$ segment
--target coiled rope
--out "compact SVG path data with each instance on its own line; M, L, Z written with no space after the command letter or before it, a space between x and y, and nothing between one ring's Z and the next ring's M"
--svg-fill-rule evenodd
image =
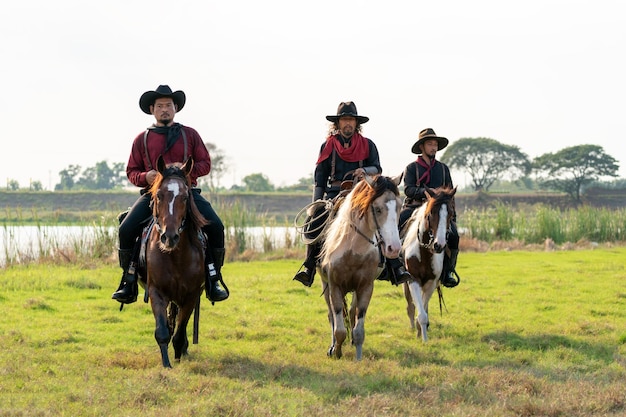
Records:
M334 200L316 200L301 209L295 217L294 223L297 233L299 233L304 244L309 245L316 243L324 238L326 228L331 222L334 212ZM328 215L326 220L321 224L313 228L312 225L321 218ZM316 216L314 216L316 212L321 207L325 208ZM307 238L307 234L317 236L313 238Z

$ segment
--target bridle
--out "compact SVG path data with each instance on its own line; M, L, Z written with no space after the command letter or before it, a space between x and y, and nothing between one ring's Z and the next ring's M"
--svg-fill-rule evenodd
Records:
M190 190L186 182L186 178L180 175L174 174L163 179L159 188L161 188L166 181L175 177L181 180L185 189L185 193L188 199L193 197L190 194ZM161 236L163 233L162 227L159 222L159 217L158 206L157 201L152 200L155 205L153 218L156 229ZM187 216L188 202L187 204L185 213L177 230L177 234L181 234L185 229L187 222ZM158 196L154 196L158 199Z

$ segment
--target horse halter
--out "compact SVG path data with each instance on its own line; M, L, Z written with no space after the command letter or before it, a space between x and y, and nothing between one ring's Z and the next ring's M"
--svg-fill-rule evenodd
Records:
M445 248L445 244L439 251L435 246L435 237L432 230L431 223L431 212L426 216L425 221L428 225L428 229L426 231L429 238L427 243L425 243L419 238L419 245L420 247L428 250L433 253L439 253ZM446 242L449 234L449 228L446 232Z

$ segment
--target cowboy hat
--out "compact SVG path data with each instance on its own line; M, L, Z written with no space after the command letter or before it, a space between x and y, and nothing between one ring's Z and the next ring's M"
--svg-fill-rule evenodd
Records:
M167 85L159 85L155 91L148 91L142 94L139 101L139 105L142 111L147 114L151 114L150 110L150 106L154 104L155 100L159 98L171 97L177 107L177 112L180 112L185 105L186 97L184 92L179 90L174 92L172 92L171 88Z
M363 124L367 122L369 118L365 116L359 116L357 112L356 106L353 102L349 101L350 102L341 102L338 107L337 111L337 115L332 115L326 116L326 119L331 122L336 123L340 117L344 116L348 116L355 117L359 124Z
M432 128L426 128L419 132L419 137L412 147L411 150L412 153L419 154L422 152L418 147L427 140L436 140L438 143L438 150L444 149L448 144L449 142L447 138L437 136L435 132Z

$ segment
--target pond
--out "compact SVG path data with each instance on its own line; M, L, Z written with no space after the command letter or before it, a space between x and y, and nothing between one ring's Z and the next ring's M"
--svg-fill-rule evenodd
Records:
M117 248L117 228L113 227L77 226L2 226L0 230L0 265L6 264L7 260L17 260L36 259L42 254L48 254L61 250L70 250L76 253L83 253L91 249L97 240L109 242L113 248ZM261 252L283 248L299 243L300 239L295 227L262 227L229 228L225 236L227 241L235 236L242 240L245 248Z

